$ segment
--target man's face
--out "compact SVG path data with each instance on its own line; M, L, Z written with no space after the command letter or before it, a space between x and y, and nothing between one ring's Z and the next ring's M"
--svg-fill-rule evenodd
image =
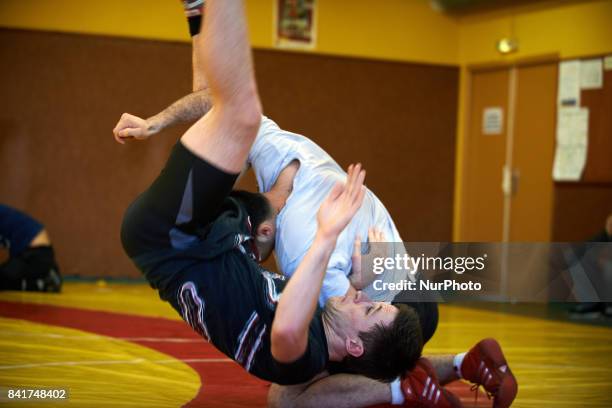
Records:
M381 324L386 326L392 323L398 313L398 309L393 305L383 302L371 302L362 292L358 292L353 296L333 297L328 300L325 308L328 315L332 318L335 329L337 333L341 333L347 337L357 337L360 332L366 332L370 330L377 324Z

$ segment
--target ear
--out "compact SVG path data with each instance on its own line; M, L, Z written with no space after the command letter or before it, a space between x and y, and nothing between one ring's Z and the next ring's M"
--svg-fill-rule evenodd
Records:
M258 227L256 233L257 239L261 242L268 242L273 239L274 233L274 225L269 221L263 221Z
M357 358L362 356L364 352L363 344L362 340L358 337L356 338L348 338L345 340L345 344L347 352L350 355Z

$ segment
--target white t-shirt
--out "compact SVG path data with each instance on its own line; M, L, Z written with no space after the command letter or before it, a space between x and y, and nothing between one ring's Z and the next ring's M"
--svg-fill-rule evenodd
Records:
M312 244L317 230L316 216L320 206L336 182L345 182L347 176L344 170L322 149L311 140L301 135L281 130L278 125L267 117L263 117L259 132L250 152L248 160L255 172L260 192L268 192L274 184L282 170L293 160L299 160L300 166L294 180L293 189L276 220L277 227L275 249L277 265L286 276L292 275ZM399 243L403 242L387 210L373 192L368 189L361 207L350 223L339 236L335 249L331 256L318 302L323 306L329 297L345 295L350 285L348 278L352 265L351 258L355 238L358 234L362 241L366 241L369 227L376 227L383 232L387 241ZM362 290L374 301L391 301L397 292L376 290L371 285ZM385 274L398 274L398 271L386 271L378 278L386 282L398 282L406 276L390 276Z

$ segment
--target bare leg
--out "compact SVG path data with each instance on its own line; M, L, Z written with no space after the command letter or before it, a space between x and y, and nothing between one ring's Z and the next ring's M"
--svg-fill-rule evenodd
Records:
M336 374L305 385L286 386L272 385L268 395L268 402L270 407L278 408L291 407L309 407L318 408L367 407L373 405L391 403L391 392L390 385L363 376L344 374ZM443 385L458 379L453 366L454 355L426 356L432 364L439 378L441 384Z
M230 173L239 173L242 169L257 132L261 118L261 106L257 92L253 69L242 0L210 0L207 4L206 17L201 38L193 43L197 46L194 51L201 62L201 72L208 81L215 105L204 117L197 122L182 136L181 141L192 152L219 168Z
M441 385L444 385L459 379L458 375L455 371L453 363L454 355L437 355L433 356L425 356L432 364L435 370Z
M204 89L208 86L204 72L202 68L202 63L200 54L196 51L202 46L200 43L202 40L202 34L198 34L192 37L192 86L194 92L200 91Z
M268 406L275 408L293 407L306 408L310 407L317 408L355 408L364 407L391 402L391 392L390 385L362 376L346 374L336 374L313 382L307 385L283 386L272 384L268 396Z
M207 87L207 83L202 66L203 65L200 54L196 50L202 45L198 44L202 41L203 35L201 34L207 12L206 11L206 0L188 0L183 2L184 9L187 19L192 42L192 91L195 92L203 90Z

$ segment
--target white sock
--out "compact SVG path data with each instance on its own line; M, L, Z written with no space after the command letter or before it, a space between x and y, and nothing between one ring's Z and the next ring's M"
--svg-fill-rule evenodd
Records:
M390 383L392 398L391 404L394 405L401 405L404 403L405 399L402 392L401 387L401 382L399 377L397 377L394 381Z
M453 364L455 370L459 377L459 378L463 378L463 376L461 372L461 366L464 358L467 353L459 353L454 357Z

